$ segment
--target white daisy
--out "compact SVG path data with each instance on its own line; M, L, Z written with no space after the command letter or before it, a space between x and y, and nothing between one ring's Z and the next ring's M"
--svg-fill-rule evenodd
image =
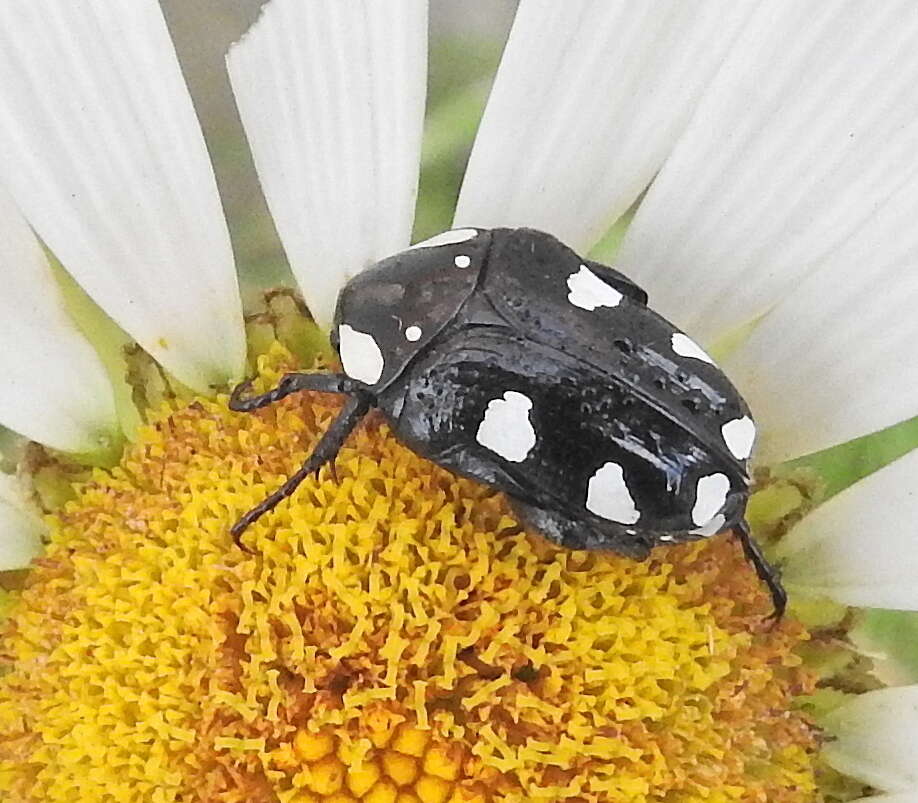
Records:
M760 431L755 460L774 465L893 425L918 413L918 269L918 161L918 6L894 0L883 4L658 0L644 5L617 0L522 0L471 156L456 213L455 226L528 226L547 230L584 254L645 192L619 252L618 266L649 291L652 306L716 352L756 414ZM233 256L204 142L158 6L153 0L8 0L0 9L0 181L0 266L3 276L0 423L54 449L84 454L105 450L121 436L115 397L102 361L67 316L53 274L31 228L100 307L170 373L199 392L242 378L245 342ZM274 0L227 60L233 87L267 200L300 288L318 322L328 324L338 290L354 273L410 244L424 111L427 8L424 0ZM849 605L918 610L916 450L826 502L797 526L780 546L790 592L824 595ZM912 737L918 728L914 686L866 694L837 713L829 760L901 801L915 799ZM38 550L38 528L14 481L0 474L0 559L6 567L23 566Z

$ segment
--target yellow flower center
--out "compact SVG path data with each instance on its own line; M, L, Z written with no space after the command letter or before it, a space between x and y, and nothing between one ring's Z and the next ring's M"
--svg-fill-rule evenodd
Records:
M334 466L305 482L294 497L251 527L244 537L253 554L236 549L227 531L232 523L297 468L330 423L341 400L306 393L252 415L228 413L225 398L165 408L111 472L98 471L52 521L52 541L4 626L2 656L10 668L0 679L0 791L19 801L370 801L377 803L472 801L811 801L814 797L815 730L791 702L815 683L792 650L808 636L794 620L769 627L770 601L730 538L658 550L643 564L613 555L564 551L521 529L501 495L438 468L396 443L379 418L369 417L343 448ZM292 358L276 344L260 362L262 386L272 385Z

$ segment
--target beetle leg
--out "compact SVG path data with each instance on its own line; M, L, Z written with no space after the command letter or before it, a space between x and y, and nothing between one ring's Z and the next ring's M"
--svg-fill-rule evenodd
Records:
M777 623L782 618L786 608L787 600L787 594L781 582L778 570L767 561L760 547L751 535L747 522L743 519L733 529L734 534L740 541L746 558L754 568L758 577L765 583L771 595L774 609L771 618Z
M344 374L307 373L287 373L281 379L276 387L266 393L250 397L243 396L251 386L252 380L248 379L236 386L232 392L229 402L230 409L237 412L251 412L262 407L270 405L291 394L307 390L331 393L353 393L359 390L359 385Z
M327 463L334 460L350 433L371 407L371 395L364 393L357 393L349 397L344 407L301 467L285 481L282 486L245 514L232 526L231 531L234 541L240 548L245 549L240 540L243 533L252 523L274 508L282 501L293 494L300 483ZM310 375L292 375L296 376L312 376Z

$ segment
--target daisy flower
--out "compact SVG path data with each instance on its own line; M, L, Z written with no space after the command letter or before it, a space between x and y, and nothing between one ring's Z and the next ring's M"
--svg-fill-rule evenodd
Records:
M918 610L918 551L912 545L918 451L907 452L813 508L795 463L916 415L918 258L918 10L913 3L569 0L522 0L472 150L455 213L454 227L528 226L550 232L582 254L616 254L616 266L649 291L651 305L714 352L757 416L756 467L764 487L749 509L782 567L795 615L771 628L768 597L730 538L656 550L649 562L557 549L521 527L500 495L429 464L397 443L378 418L364 421L334 463L250 529L252 554L234 548L228 528L299 465L339 410L335 398L307 393L250 416L229 413L226 392L253 367L263 390L293 367L328 367L328 350L301 347L330 324L337 292L356 272L410 245L425 108L427 6L423 0L272 0L226 62L264 193L310 317L275 303L244 317L227 229L203 138L158 4L153 0L9 0L0 7L0 266L3 276L0 423L31 441L0 475L0 563L29 573L7 578L0 648L0 787L11 800L387 801L789 801L872 799L896 803L914 800L918 686L885 687L848 642L852 608Z

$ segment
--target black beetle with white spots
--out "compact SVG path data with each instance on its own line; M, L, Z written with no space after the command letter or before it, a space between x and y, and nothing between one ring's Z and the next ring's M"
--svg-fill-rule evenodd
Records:
M305 463L284 485L238 521L232 530L237 542L247 526L289 496L306 476L333 460L352 429L371 408L380 409L400 441L436 464L505 492L524 523L565 548L609 550L643 560L655 546L705 538L731 529L740 540L746 555L771 592L777 618L783 613L787 598L777 576L750 535L744 517L749 491L747 464L756 430L744 400L704 349L648 307L646 292L614 269L582 258L549 234L529 229L464 229L450 230L382 261L352 279L339 294L332 337L344 374L297 373L285 375L274 390L247 398L247 382L235 389L229 405L236 411L253 411L297 391L308 390L345 394L348 402Z

